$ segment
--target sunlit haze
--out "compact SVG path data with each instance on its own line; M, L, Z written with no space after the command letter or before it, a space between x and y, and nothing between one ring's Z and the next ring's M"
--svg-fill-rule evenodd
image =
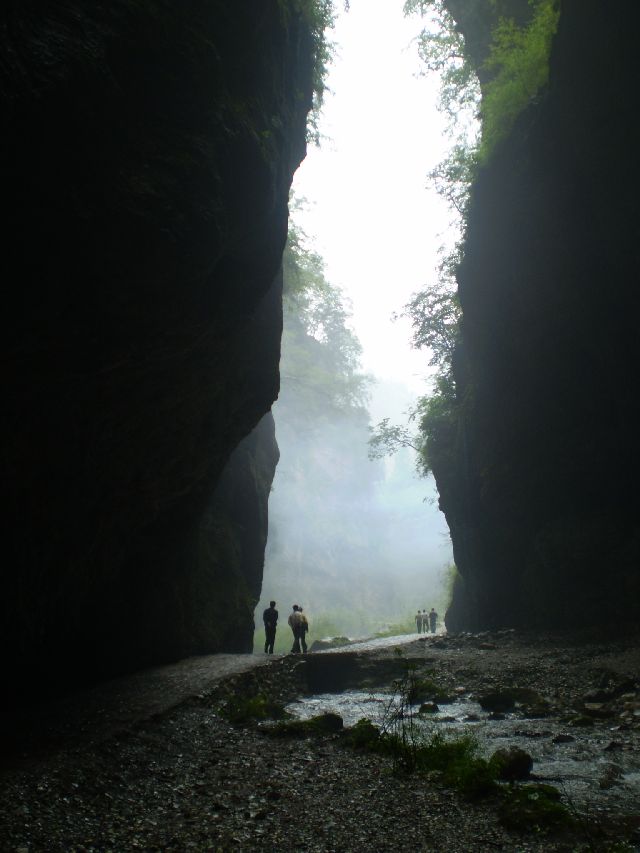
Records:
M429 352L412 350L410 322L400 315L413 294L433 281L440 245L451 242L450 211L427 184L429 171L445 156L448 145L444 119L436 109L439 79L422 77L415 41L422 21L404 19L402 0L353 0L349 12L341 11L333 34L337 51L327 81L329 91L320 125L322 146L311 148L295 178L294 195L307 201L294 217L325 261L328 281L342 289L353 310L351 324L362 346L362 368L374 378L367 410L373 424L386 417L401 422L418 396L429 391ZM444 516L438 511L433 480L418 478L411 449L376 464L367 459L367 422L348 412L331 416L319 397L309 396L306 420L295 407L301 373L298 360L306 345L299 337L295 349L285 333L281 399L273 406L281 455L269 504L269 533L262 597L303 602L310 612L315 636L342 634L357 636L409 620L416 607L444 609L443 573L452 560L451 545Z
M433 277L437 250L446 235L450 215L444 203L427 184L427 173L444 155L447 145L443 118L436 109L438 78L418 76L420 65L413 39L422 25L419 19L403 17L403 0L352 0L349 12L340 11L333 37L337 51L327 80L329 89L320 128L326 138L320 148L311 147L295 178L294 192L310 201L302 222L326 261L329 279L344 290L353 304L353 326L363 347L363 369L383 379L400 381L416 393L424 393L428 354L410 349L410 323L403 317L392 323L391 315L401 311L411 295Z

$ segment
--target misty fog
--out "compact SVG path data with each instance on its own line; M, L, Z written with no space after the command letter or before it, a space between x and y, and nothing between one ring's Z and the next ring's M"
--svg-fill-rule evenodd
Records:
M322 260L299 246L296 258L285 264L285 321L281 367L282 383L280 397L273 409L281 455L269 504L269 537L266 554L262 597L256 612L256 626L260 628L262 611L270 599L277 600L286 643L286 615L294 602L303 606L311 622L311 639L335 635L363 636L395 626L410 629L416 607L444 611L447 566L453 561L446 522L437 507L437 497L432 479L422 479L416 474L413 451L406 449L388 459L371 461L368 457L369 426L381 412L400 421L413 401L412 393L399 383L362 376L359 370L359 345L348 325L349 316L339 291L326 282ZM292 297L292 274L297 285ZM321 314L324 326L316 320Z

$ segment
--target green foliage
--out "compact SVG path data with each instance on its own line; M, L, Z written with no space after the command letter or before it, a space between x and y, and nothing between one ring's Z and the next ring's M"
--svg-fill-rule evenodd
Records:
M327 280L323 259L307 245L308 239L300 229L291 223L283 260L285 317L282 349L281 372L289 405L295 402L306 420L315 415L326 419L331 411L357 410L363 415L370 378L358 370L362 346L349 326L350 314L341 291Z
M439 732L425 733L423 729L409 737L399 732L388 732L378 729L367 720L362 720L346 734L344 742L351 747L391 757L398 771L423 774L457 790L469 799L475 799L495 792L496 782L495 771L486 760L478 756L479 748L477 742L469 733L450 739Z
M492 78L485 88L481 104L482 126L481 160L486 160L499 142L509 133L518 116L548 82L549 58L552 40L557 28L559 17L558 0L539 0L535 4L534 16L528 26L520 28L511 20L501 19L493 35L493 43L484 67L492 74Z
M415 432L404 426L391 424L390 419L385 418L370 430L369 447L369 458L376 459L392 454L403 448L409 447L417 451L416 468L421 476L426 476L434 471L445 456L455 452L454 448L449 446L453 430L455 432L459 409L452 372L443 370L435 379L433 392L420 398L415 407L409 411L409 421L418 424Z
M541 784L510 788L506 794L499 811L499 818L502 825L511 830L539 833L572 825L573 820L567 809L560 801L559 792L553 786Z
M319 121L326 91L325 81L334 53L334 46L327 36L327 32L334 27L335 19L335 3L331 0L280 0L280 6L284 15L288 16L291 11L301 14L310 31L312 39L314 60L313 73L313 100L312 109L308 117L307 136L309 142L320 144Z
M415 677L411 682L408 689L407 698L411 704L428 701L447 703L452 702L452 697L441 687L429 678Z
M459 339L459 324L461 316L460 304L455 289L454 281L455 271L460 258L460 250L458 246L454 251L441 260L437 282L424 290L413 295L411 301L405 306L405 310L411 321L413 332L413 345L417 348L427 348L431 355L429 364L438 368L440 373L450 374L453 355Z
M265 731L272 737L290 737L295 738L318 737L335 734L343 730L343 721L339 715L331 713L325 713L306 720L299 720L283 721Z
M414 417L418 423L418 431L423 441L417 464L418 470L424 477L444 464L452 463L457 451L452 442L455 436L459 413L459 406L452 372L442 373L436 377L433 394L420 398L414 411Z
M416 629L415 617L411 614L406 617L405 621L389 624L384 630L378 631L373 635L377 638L399 636L415 633Z
M281 720L289 716L282 705L274 702L261 693L250 697L239 695L234 695L227 698L221 710L222 715L232 723L240 725L245 725L252 722L268 719Z
M417 39L419 57L424 62L424 74L439 73L441 82L440 95L440 108L449 118L452 129L459 120L461 111L468 107L476 109L479 97L478 83L475 69L466 49L463 35L446 7L444 0L406 0L404 7L404 15L418 14L426 20L425 26Z
M460 217L464 217L469 199L470 188L478 168L478 154L476 148L465 141L459 140L452 145L446 158L438 164L428 175L431 184L439 195L445 199L449 205Z
M445 611L448 609L453 599L455 587L462 582L462 578L455 564L451 563L445 570L445 582L446 604Z
M354 726L344 731L343 743L353 749L374 752L378 751L380 742L381 734L379 727L375 726L368 718L361 718Z
M391 424L389 418L385 418L377 424L374 428L370 428L370 435L368 443L368 455L371 460L380 459L395 453L400 449L407 448L420 452L419 437L414 435L410 429L402 425Z

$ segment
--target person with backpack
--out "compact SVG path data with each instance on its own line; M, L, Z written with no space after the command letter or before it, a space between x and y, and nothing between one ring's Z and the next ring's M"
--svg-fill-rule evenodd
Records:
M278 618L278 611L275 609L276 603L275 601L270 601L270 606L263 613L263 620L265 631L265 643L264 650L265 654L273 654Z
M291 652L293 654L300 653L300 631L302 620L298 605L294 604L292 607L292 612L288 618L288 623L292 630L294 640Z
M309 630L309 625L308 620L306 614L304 614L302 606L298 606L298 611L300 618L300 641L302 648L302 653L306 654L307 652L306 635Z

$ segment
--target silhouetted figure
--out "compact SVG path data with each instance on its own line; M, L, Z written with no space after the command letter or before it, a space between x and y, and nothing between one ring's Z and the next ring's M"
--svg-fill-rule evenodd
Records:
M288 623L292 630L294 640L291 653L300 653L300 629L302 620L298 605L294 604L292 608L292 612L288 618Z
M418 633L422 633L423 623L423 618L422 614L419 609L418 610L415 617L416 625L416 629Z
M427 633L429 629L429 625L428 622L429 618L427 613L425 609L423 609L422 612L422 632Z
M307 619L306 614L304 614L302 606L298 606L298 611L300 618L300 624L299 628L300 634L300 642L302 649L302 653L306 654L307 652L306 635L309 630L309 624Z
M435 633L437 624L438 614L432 607L428 616L431 633Z
M273 654L278 618L278 611L275 609L276 601L270 601L270 606L263 613L263 619L265 630L265 644L264 651L269 654Z

